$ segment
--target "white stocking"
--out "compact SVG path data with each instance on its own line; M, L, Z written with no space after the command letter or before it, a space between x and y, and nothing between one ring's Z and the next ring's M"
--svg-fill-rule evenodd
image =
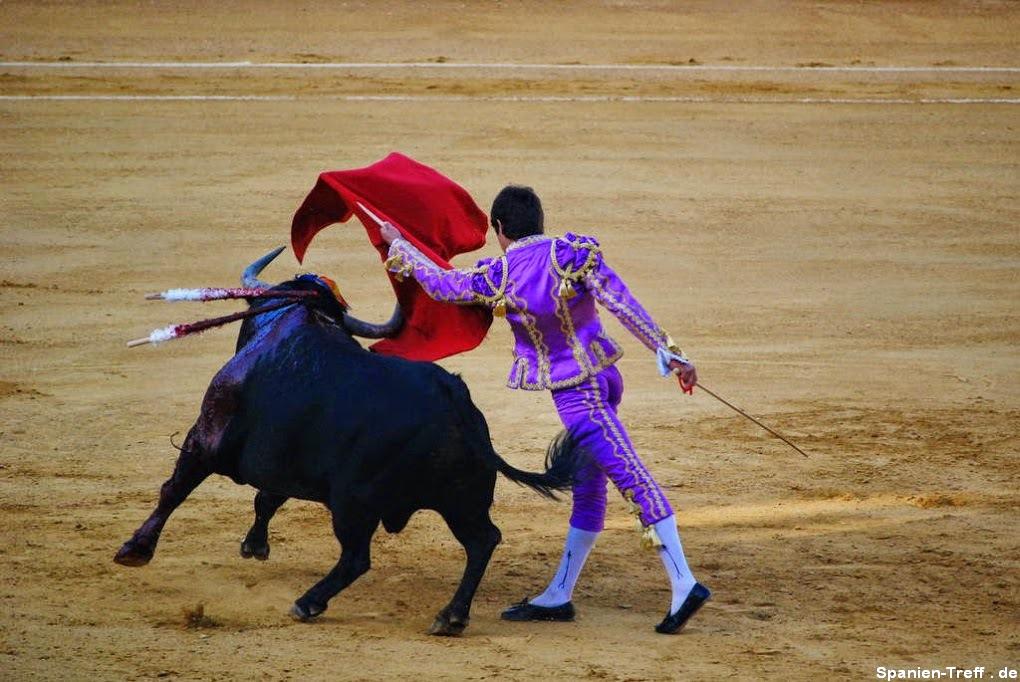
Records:
M676 523L675 516L672 515L652 525L664 545L658 549L659 554L671 583L672 595L670 613L675 613L680 607L696 583L695 579L688 565L684 555Z
M570 601L572 597L572 592L582 569L593 547L598 536L597 532L586 531L570 526L568 532L562 558L558 569L552 581L543 593L529 600L532 605L549 607L558 606Z

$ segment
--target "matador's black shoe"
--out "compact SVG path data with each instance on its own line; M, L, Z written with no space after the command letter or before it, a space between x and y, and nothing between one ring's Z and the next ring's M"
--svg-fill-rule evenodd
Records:
M526 598L520 602L509 607L501 613L501 619L509 621L550 621L569 622L575 619L575 610L571 601L554 607L545 607L532 604Z
M676 612L666 616L662 622L655 627L656 632L663 634L672 634L677 633L685 626L687 622L711 597L711 593L709 589L700 583L696 583L682 604Z

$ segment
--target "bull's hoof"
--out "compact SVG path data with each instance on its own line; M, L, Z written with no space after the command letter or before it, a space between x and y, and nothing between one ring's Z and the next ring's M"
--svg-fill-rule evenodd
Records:
M325 611L325 607L321 607L314 604L302 604L300 600L293 604L290 610L290 615L296 620L303 622L309 622Z
M140 545L132 540L125 543L117 553L114 558L115 563L125 566L132 567L139 567L148 564L151 560L154 554L154 549L151 547Z
M440 636L460 636L468 625L469 619L466 618L462 619L442 613L439 613L429 630L429 635Z
M270 548L268 543L259 544L258 543L246 540L241 543L240 553L243 558L254 558L260 561L264 561L269 558Z

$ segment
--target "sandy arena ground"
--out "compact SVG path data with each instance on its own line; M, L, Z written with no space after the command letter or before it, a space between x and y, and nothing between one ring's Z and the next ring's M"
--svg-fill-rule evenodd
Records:
M1020 6L1012 2L643 3L380 3L174 4L5 2L0 5L0 61L480 62L806 67L798 70L244 69L61 68L0 65L0 680L240 679L874 679L876 667L1020 667L1020 353L1020 143L1019 73L954 67L1019 67ZM637 294L698 362L704 382L790 435L812 454L806 460L701 393L689 399L656 375L650 355L613 320L611 330L626 346L624 419L647 462L674 501L691 566L716 597L678 638L654 634L669 594L658 558L639 550L637 533L619 498L575 597L580 616L574 624L506 624L500 608L542 588L558 557L568 509L501 480L492 516L504 532L462 639L436 639L424 633L460 578L461 550L434 514L418 514L404 534L376 536L372 571L339 597L316 624L293 623L286 609L334 563L338 550L323 509L294 500L276 517L268 563L241 560L237 543L249 525L252 491L218 478L205 483L169 522L152 565L131 570L111 563L113 553L147 515L176 455L167 438L191 425L206 383L232 350L235 328L155 348L126 349L123 342L164 324L234 311L237 304L146 304L141 294L174 286L230 285L247 262L287 239L290 217L320 171L368 164L394 149L408 153L464 183L484 208L506 181L529 182L544 197L550 231L593 232ZM509 333L499 322L481 348L441 364L464 375L504 457L534 470L558 426L547 395L505 390ZM377 260L355 226L326 230L313 244L305 267L335 277L362 318L383 318L393 300ZM844 71L825 67L940 66L936 71ZM223 96L220 100L97 99L96 96ZM282 280L301 268L285 256L266 275Z

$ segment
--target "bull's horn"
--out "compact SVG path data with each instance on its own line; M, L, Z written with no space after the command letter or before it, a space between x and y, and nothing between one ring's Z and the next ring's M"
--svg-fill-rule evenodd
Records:
M242 272L241 281L242 286L249 288L270 288L270 285L258 279L258 276L264 268L278 256L286 247L281 246L265 255L252 263Z
M395 306L393 314L389 321L382 324L373 324L365 322L345 313L343 319L343 326L353 335L371 339L388 338L395 336L403 326L405 320L399 303Z

